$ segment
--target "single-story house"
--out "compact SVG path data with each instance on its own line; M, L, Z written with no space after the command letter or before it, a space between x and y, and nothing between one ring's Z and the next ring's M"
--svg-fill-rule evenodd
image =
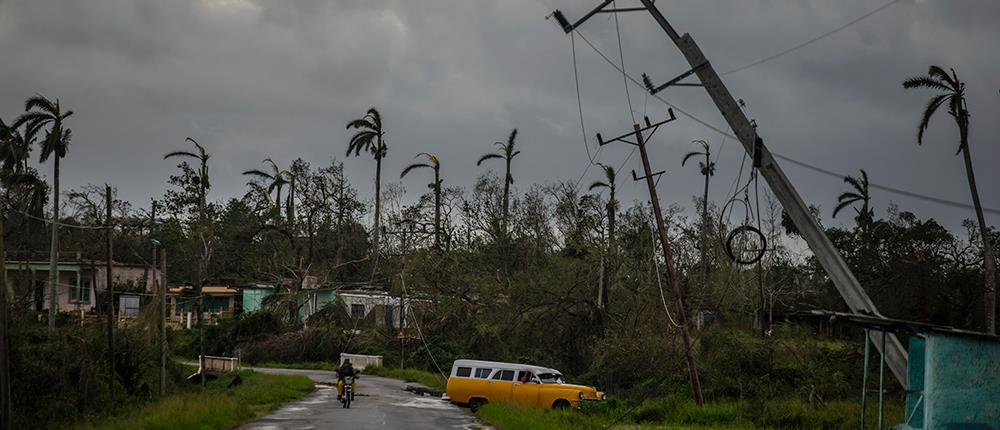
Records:
M400 312L401 304L405 314L409 306L410 298L401 303L400 297L391 295L388 288L384 286L363 284L346 285L337 291L351 317L360 322L369 322L378 326L400 327Z
M258 283L251 284L239 287L242 295L242 312L254 312L260 310L265 298L274 294L275 290L275 286L270 284Z
M97 306L97 292L107 292L106 265L104 261L82 259L77 255L72 258L60 258L57 264L58 277L57 294L57 309L61 311L86 312L93 311ZM4 266L4 273L11 296L15 303L30 304L36 311L41 312L49 308L49 261L33 258L38 255L18 259L18 252L11 252ZM133 292L151 292L152 288L147 279L153 276L159 276L159 271L146 265L120 262L112 262L112 276L116 289L126 289Z
M241 291L228 285L204 285L202 289L203 301L202 316L203 320L208 321L219 318L231 317L234 313L240 298ZM186 325L192 324L196 318L193 314L196 296L193 286L177 286L168 288L167 293L168 322Z

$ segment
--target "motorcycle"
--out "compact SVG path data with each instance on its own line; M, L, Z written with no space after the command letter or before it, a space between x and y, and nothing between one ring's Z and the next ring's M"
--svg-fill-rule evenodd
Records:
M341 398L342 408L350 408L351 402L353 401L354 397L353 387L354 383L354 378L351 376L347 376L343 378L343 394Z

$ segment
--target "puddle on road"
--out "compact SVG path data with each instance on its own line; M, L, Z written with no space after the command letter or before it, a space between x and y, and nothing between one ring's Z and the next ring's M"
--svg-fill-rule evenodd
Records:
M447 402L440 399L430 398L423 398L419 397L417 398L410 398L406 401L392 404L394 406L408 407L424 409L449 410L457 410L458 408L450 403Z

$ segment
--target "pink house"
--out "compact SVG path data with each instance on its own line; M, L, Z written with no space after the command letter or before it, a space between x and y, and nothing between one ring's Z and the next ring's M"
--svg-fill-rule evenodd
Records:
M104 261L73 259L58 262L57 309L61 311L90 312L97 306L97 291L103 292L107 290L106 266ZM49 309L49 261L7 260L4 268L8 288L15 305L29 306L39 312ZM152 293L152 285L147 279L159 276L160 272L145 265L129 263L112 262L112 274L117 296L119 292L142 293Z

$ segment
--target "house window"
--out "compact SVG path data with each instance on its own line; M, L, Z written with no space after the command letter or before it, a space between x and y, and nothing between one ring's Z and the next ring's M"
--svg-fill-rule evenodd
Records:
M83 278L80 280L79 291L79 302L89 304L91 300L91 280L87 278Z
M365 306L362 304L351 304L351 315L353 319L362 319L365 315Z
M69 303L80 303L80 288L78 287L79 277L70 277L68 281L68 285Z

